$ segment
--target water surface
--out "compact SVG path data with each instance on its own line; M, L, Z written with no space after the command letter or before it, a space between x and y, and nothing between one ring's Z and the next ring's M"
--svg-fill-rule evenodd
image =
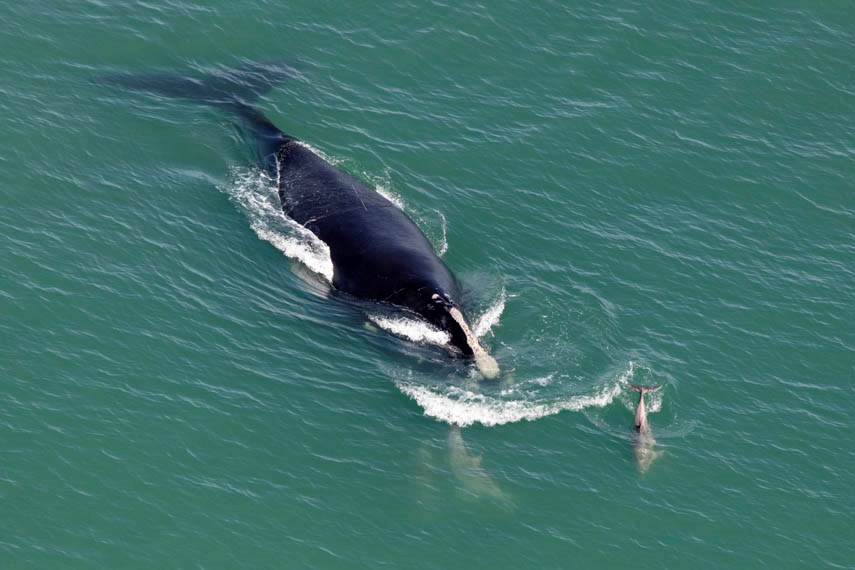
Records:
M855 194L852 187L855 20L846 4L800 2L763 6L698 2L657 7L635 2L487 6L470 3L329 4L256 2L86 3L57 1L0 6L3 111L0 147L0 266L0 383L0 566L7 568L507 568L628 567L853 568L854 452L851 443L855 333ZM248 61L286 62L300 72L265 95L259 104L276 124L393 198L422 228L466 287L465 305L504 371L501 383L482 384L469 368L447 358L423 326L355 307L329 291L325 249L285 220L233 117L202 105L96 85L93 76L161 70L195 74ZM627 383L665 384L651 399L650 419L661 455L642 476L636 468L630 431L635 397Z

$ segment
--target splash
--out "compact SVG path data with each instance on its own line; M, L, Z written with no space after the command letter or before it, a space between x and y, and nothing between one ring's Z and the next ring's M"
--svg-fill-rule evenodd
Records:
M439 257L443 257L448 250L447 231L447 222L446 218L443 213L438 210L435 210L439 216L441 221L441 225L442 235L441 240L437 248L437 253Z
M486 335L492 328L498 324L501 316L505 308L506 298L506 292L503 288L498 296L488 308L476 321L473 327L473 331L476 336L480 338Z
M233 183L223 189L248 218L251 227L258 237L270 243L288 257L297 260L328 282L333 282L333 266L328 246L310 231L286 216L282 210L274 181L262 171L248 168L234 169L232 175Z
M380 184L375 183L375 191L385 198L401 211L405 211L405 204L401 198L390 191L386 185Z
M421 343L444 346L450 342L450 335L427 322L418 318L407 315L369 314L368 318L379 327L391 333L417 343ZM506 294L503 288L497 298L477 320L473 328L473 332L477 338L482 337L496 325L505 307Z
M334 270L328 246L309 230L286 216L282 210L275 181L261 170L249 168L235 168L232 173L232 183L221 189L237 204L247 217L251 227L258 237L270 243L288 257L301 263L328 282L332 283ZM399 209L405 210L405 205L401 198L388 189L388 183L372 179L375 190ZM331 164L336 165L341 162L327 155L311 145L299 143Z
M526 399L524 393L522 399L509 399L468 390L457 386L445 387L430 387L408 382L397 382L399 389L423 408L425 415L449 424L464 427L479 423L485 426L493 426L524 421L532 421L565 411L577 411L592 407L603 407L611 403L622 390L621 382L616 382L590 395L574 395L551 402Z
M369 314L368 318L381 328L387 331L416 343L424 343L443 346L450 342L450 336L447 332L437 329L425 321L407 316L394 316Z

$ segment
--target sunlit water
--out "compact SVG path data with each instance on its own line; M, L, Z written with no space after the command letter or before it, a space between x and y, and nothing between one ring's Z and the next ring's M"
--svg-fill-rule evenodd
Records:
M855 194L852 187L855 21L845 4L768 6L608 4L390 4L343 7L288 3L55 3L2 6L3 100L0 317L3 396L0 400L0 568L619 568L855 568L852 421L855 369ZM326 245L282 214L273 182L260 169L236 118L217 108L98 84L93 77L174 70L195 76L250 62L284 62L298 70L258 101L271 120L333 163L369 183L415 220L464 286L463 306L503 373L486 383L473 366L448 354L446 334L406 315L346 298L329 287L334 272ZM643 450L631 429L637 397L628 384L664 384L646 399L655 445Z

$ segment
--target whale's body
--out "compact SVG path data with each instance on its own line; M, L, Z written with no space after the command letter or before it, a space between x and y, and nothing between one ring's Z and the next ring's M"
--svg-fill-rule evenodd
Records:
M455 299L459 294L458 284L446 266L434 252L431 244L417 226L393 203L355 177L339 170L314 153L310 148L295 140L286 140L276 152L279 197L287 215L310 230L329 246L334 270L332 285L337 289L357 297L400 305L420 313L422 309L412 297L422 290L445 294Z
M102 78L102 82L200 101L229 111L241 117L253 140L261 164L276 182L283 210L291 218L311 231L329 247L333 268L332 287L356 298L392 305L419 316L449 334L451 347L462 356L472 358L485 378L498 375L497 362L483 349L463 313L459 303L460 291L458 283L416 224L389 200L357 178L335 167L305 144L276 127L253 102L263 90L290 73L291 69L252 66L246 70L226 71L202 79L173 75L125 76Z
M638 470L641 474L645 473L653 462L662 455L662 452L655 449L656 442L648 421L644 397L646 393L658 391L662 386L646 386L630 385L630 387L640 393L639 400L635 413L634 424L634 453Z

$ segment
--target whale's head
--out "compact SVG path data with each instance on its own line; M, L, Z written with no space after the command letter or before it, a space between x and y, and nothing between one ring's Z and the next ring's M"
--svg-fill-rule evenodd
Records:
M450 344L462 354L467 357L473 357L475 352L474 345L477 341L468 324L463 317L457 304L453 302L447 294L440 292L432 291L428 300L424 300L425 308L423 315L436 327L450 334ZM459 314L460 318L455 318L453 311Z
M473 358L477 367L484 377L491 379L496 377L499 372L498 364L494 358L487 353L470 327L457 304L446 294L442 292L432 291L426 302L425 308L422 313L433 325L449 333L451 345L461 352L464 356Z

